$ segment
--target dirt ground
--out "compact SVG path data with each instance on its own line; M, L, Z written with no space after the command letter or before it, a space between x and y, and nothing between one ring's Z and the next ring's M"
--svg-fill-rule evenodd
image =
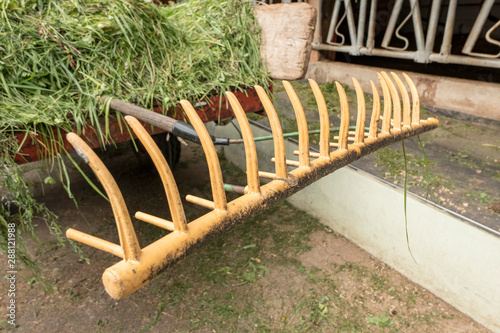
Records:
M234 229L222 237L196 251L138 291L122 300L112 300L104 290L101 280L103 270L120 260L110 254L82 245L83 254L91 260L89 265L68 247L61 247L43 227L39 227L40 242L30 244L31 251L44 270L45 287L40 278L24 271L25 279L18 279L16 296L18 307L16 315L17 332L325 332L489 332L485 328L419 286L413 283L351 242L320 224L313 218L285 202ZM115 223L109 203L95 193L74 169L71 173L71 187L79 206L78 211L60 185L45 186L45 194L38 197L58 215L63 229L72 228L118 243ZM112 149L100 154L121 188L131 214L139 210L168 219L165 196L157 173L140 167L128 145L120 145L119 150ZM183 148L181 161L174 171L181 194L193 194L210 199L208 175L202 150L192 145ZM142 247L165 235L164 231L142 222L134 221ZM221 157L225 182L244 185L245 178L242 172ZM208 210L184 202L186 213L191 221ZM7 283L3 280L0 304L7 303ZM10 330L11 326L3 320L0 327ZM2 306L1 318L5 318L6 307ZM6 262L6 255L1 255L2 262Z

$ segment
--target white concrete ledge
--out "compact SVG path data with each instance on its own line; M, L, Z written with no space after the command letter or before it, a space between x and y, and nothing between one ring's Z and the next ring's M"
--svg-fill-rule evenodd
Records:
M408 229L411 249L416 261L411 258L406 242L402 191L381 181L366 173L346 167L329 175L294 195L288 200L295 206L318 218L321 222L349 239L373 255L466 314L493 331L500 332L500 237L485 231L443 210L427 204L421 200L412 196L407 197ZM274 172L274 166L270 161L273 151L272 141L258 144L259 170ZM223 148L227 159L245 170L244 145L233 145ZM211 134L235 138L240 136L233 126L217 127L210 126ZM294 149L298 149L295 144L287 142L287 157L292 158ZM267 131L253 126L252 129L255 136L269 135Z
M468 80L410 72L406 72L415 82L421 98L421 104L441 109L457 111L474 116L496 120L500 120L500 84L496 83ZM352 77L356 78L360 83L364 91L371 93L370 80L378 82L376 73L382 71L391 71L390 69L328 61L319 61L321 62L310 63L306 77L314 79L319 83L338 81L343 84L347 84L351 88L353 88Z

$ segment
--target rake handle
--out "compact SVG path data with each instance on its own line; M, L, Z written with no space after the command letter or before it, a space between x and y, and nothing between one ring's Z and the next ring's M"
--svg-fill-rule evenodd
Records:
M127 102L117 99L111 98L109 105L112 110L118 111L126 115L132 116L140 120L153 125L159 128L169 132L173 132L175 124L179 121L169 117L149 110ZM101 99L102 102L106 103L110 97L106 96L102 96Z
M99 99L104 103L109 101L109 105L112 110L118 111L126 115L132 116L142 121L164 130L189 141L199 144L201 143L197 133L192 126L183 122L164 115L149 110L127 102L109 97L110 96L103 96ZM218 138L211 136L213 143L217 145L229 145L229 139L225 138Z

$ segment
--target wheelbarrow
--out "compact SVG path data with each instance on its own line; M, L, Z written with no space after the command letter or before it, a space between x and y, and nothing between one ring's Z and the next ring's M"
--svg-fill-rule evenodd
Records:
M231 189L224 182L215 145L230 143L231 139L214 138L207 131L200 116L188 101L181 101L181 107L189 124L176 125L167 117L137 108L135 113L122 107L126 121L150 156L162 180L171 216L171 221L139 211L134 214L136 219L171 232L144 248L139 243L122 195L111 174L89 145L75 133L68 133L66 137L77 153L87 162L101 182L112 206L119 236L119 245L73 229L68 229L66 234L69 238L112 254L122 259L103 272L103 284L108 294L115 299L120 299L136 291L193 250L246 220L273 206L305 187L340 168L366 155L391 144L436 128L439 124L435 118L420 120L420 103L415 85L407 75L403 74L404 82L397 74L381 72L378 76L384 103L381 111L380 95L376 86L372 81L373 106L369 127L365 129L366 111L364 94L357 80L353 79L357 98L357 115L355 130L349 131L349 106L345 91L340 83L335 83L340 99L341 114L338 135L331 141L330 122L324 97L315 81L308 80L316 100L320 119L319 153L310 152L308 126L300 100L289 82L282 81L293 107L298 127L298 150L294 152L298 159L293 159L285 154L284 137L278 116L269 97L261 86L254 87L270 123L274 145L274 170L259 170L255 141L244 108L235 93L227 92L226 97L239 124L245 151L247 183L238 186L242 195L228 203L225 191ZM210 209L210 211L192 221L187 220L176 182L165 158L144 123L175 133L175 126L180 126L192 134L192 141L200 143L206 156L210 178L212 198L202 198L188 194L184 200ZM271 180L262 186L261 178ZM121 103L111 101L115 106ZM135 107L127 105L129 110Z

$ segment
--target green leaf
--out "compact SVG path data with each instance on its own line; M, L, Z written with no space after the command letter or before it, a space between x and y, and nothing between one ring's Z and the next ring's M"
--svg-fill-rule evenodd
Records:
M44 183L48 185L52 185L56 184L56 181L53 177L49 176L44 179Z

